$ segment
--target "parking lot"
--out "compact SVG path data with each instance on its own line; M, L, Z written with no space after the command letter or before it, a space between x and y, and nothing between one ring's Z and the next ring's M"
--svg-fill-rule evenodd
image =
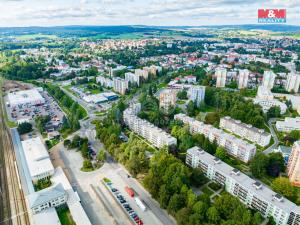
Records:
M15 121L19 123L32 121L35 117L40 116L44 116L49 115L51 118L50 124L54 125L51 127L58 127L59 125L62 121L64 114L55 100L45 91L40 91L40 93L45 100L44 104L37 105L25 104L12 107L6 106L7 108L7 112L10 119L10 120Z
M151 199L150 195L139 185L135 179L128 177L128 173L116 163L108 159L108 160L100 169L87 173L80 170L83 160L80 153L73 150L66 150L61 143L51 150L51 156L53 163L57 161L57 157L52 156L56 151L65 165L60 165L67 169L71 177L71 183L75 185L81 198L89 211L88 214L92 221L93 224L111 224L107 217L111 216L109 220L114 219L114 224L136 224L130 218L119 203L114 199L112 195L102 182L103 178L106 177L110 179L114 186L118 191L126 200L132 209L142 220L143 224L154 225L172 225L176 224L174 220L168 216L164 210L160 209L159 204ZM129 196L125 190L126 185L134 189L135 193L144 203L147 209L144 211L138 206L133 198ZM107 216L101 218L98 212L100 208L105 208L105 212L100 212ZM91 196L95 196L95 189L99 200L98 202L96 198L91 198ZM90 202L85 203L85 199L90 199ZM99 149L95 145L93 145L93 149Z

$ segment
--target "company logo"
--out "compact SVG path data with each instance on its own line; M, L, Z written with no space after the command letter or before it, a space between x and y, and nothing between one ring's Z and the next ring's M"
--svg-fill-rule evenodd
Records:
M286 23L286 9L258 9L258 23Z

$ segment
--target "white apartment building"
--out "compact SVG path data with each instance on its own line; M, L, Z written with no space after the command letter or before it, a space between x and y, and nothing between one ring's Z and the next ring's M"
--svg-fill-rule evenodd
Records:
M295 204L280 195L258 181L252 179L238 170L230 166L219 159L211 155L198 147L195 146L187 151L186 160L186 164L194 168L201 168L206 176L211 180L225 187L225 190L239 199L242 203L251 208L260 212L263 217L273 217L277 225L300 225L300 208Z
M289 179L290 182L294 185L299 187L300 185L300 141L296 141L293 145L291 154L290 154L287 166L287 172Z
M222 147L226 150L228 154L235 157L244 162L247 163L253 158L256 152L256 146L234 136L212 126L196 120L193 118L189 117L184 114L176 114L173 118L181 121L185 124L189 125L190 132L193 134L198 133L202 134L212 142L216 141L218 145Z
M245 69L243 70L239 70L238 84L238 88L240 89L247 88L249 75L249 73L250 75L249 70Z
M264 147L268 145L270 142L271 138L271 134L266 132L262 129L259 129L249 124L242 123L240 120L235 120L228 116L221 118L220 123L220 128L227 130L237 135L247 139L259 145Z
M139 87L140 83L140 76L130 72L126 73L125 74L125 80L132 84L137 84Z
M300 81L300 74L294 73L296 72L292 72L288 74L287 79L286 85L285 87L286 91L290 92L294 91L293 92L297 93L299 89Z
M268 88L264 86L259 86L256 98L253 99L254 104L259 104L262 108L264 112L267 112L271 107L276 106L280 107L281 113L282 114L284 114L286 112L287 108L286 104L279 101L280 100L274 99L274 96Z
M124 111L123 116L125 124L133 131L147 140L155 146L155 147L160 148L165 146L176 145L177 143L177 139L173 137L169 134L161 129L157 127L145 120L139 118L137 115L141 108L140 102L131 106L127 109Z
M276 127L278 131L283 132L291 132L293 130L300 130L300 117L293 118L289 117L286 117L284 121L277 121L276 123Z
M100 76L96 77L96 82L101 84L101 86L112 88L113 86L113 81L110 79L103 76Z
M125 94L127 89L129 88L128 81L123 79L119 77L115 77L113 80L113 89L117 92L123 95Z
M144 78L145 81L146 79L147 81L148 77L149 74L147 70L137 69L135 69L135 73L136 75Z
M162 67L153 65L152 65L148 67L143 67L143 70L147 71L149 75L150 74L151 74L155 76L158 74L156 73L161 73L162 71Z
M219 69L216 69L215 73L216 79L217 77L216 83L216 87L225 87L226 83L227 70L222 68L217 68Z
M262 87L263 86L271 90L273 88L276 76L276 74L272 71L264 71L263 79L262 83Z
M37 138L33 138L25 140L21 142L28 167L31 178L34 183L38 181L39 180L47 178L52 176L54 172L54 168L52 164L47 150L39 137L35 137Z
M166 89L161 92L160 91L159 100L159 104L160 108L162 108L166 110L168 110L171 106L175 106L176 105L177 97L177 91L170 89Z
M188 96L189 100L193 101L194 102L199 106L200 102L204 101L205 95L205 86L192 86L188 91Z

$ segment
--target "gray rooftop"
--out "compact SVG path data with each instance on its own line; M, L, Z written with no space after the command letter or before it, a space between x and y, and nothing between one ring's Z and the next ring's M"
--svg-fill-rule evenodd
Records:
M259 198L267 202L270 202L277 207L285 211L290 212L292 211L300 214L300 208L294 203L285 198L280 198L281 201L278 200L280 195L272 190L268 187L257 180L253 179L241 172L237 172L237 169L232 167L220 160L216 163L215 157L196 146L187 151L190 155L195 155L201 159L201 160L210 165L213 165L215 169L222 174L233 179L247 190L255 194Z
M228 116L221 118L225 120L226 120L239 126L256 133L260 133L263 136L268 136L271 134L267 132L263 129L259 129L249 124L243 123L239 120L236 120Z
M44 189L40 191L33 193L28 196L28 199L30 207L33 208L42 204L47 203L53 199L58 198L66 194L66 192L64 189L62 184L58 184L58 185Z

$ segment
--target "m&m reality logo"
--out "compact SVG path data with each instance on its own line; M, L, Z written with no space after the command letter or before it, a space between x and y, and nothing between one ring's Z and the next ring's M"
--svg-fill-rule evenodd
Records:
M258 23L286 23L286 9L258 9Z

